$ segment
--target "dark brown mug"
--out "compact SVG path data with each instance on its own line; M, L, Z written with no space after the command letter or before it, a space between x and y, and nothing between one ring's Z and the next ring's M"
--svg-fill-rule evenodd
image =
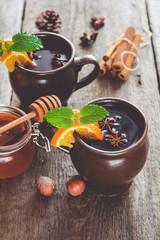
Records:
M127 114L128 113L133 116L136 120L136 124L138 124L138 132L139 136L137 140L127 148L114 151L106 151L95 148L86 143L76 132L74 134L76 141L73 147L68 152L70 154L73 164L78 172L88 183L96 192L104 194L111 196L119 194L127 190L135 176L140 172L146 162L149 146L147 134L148 128L146 120L144 114L135 106L129 102L118 98L100 98L89 103L94 104L98 104L102 106L116 106L120 109L123 108ZM65 150L61 148L59 149Z
M43 44L47 47L47 43L60 47L65 51L69 57L67 63L63 66L59 67L59 68L47 71L34 71L18 65L15 66L15 70L13 72L9 73L9 77L12 88L18 97L22 104L22 105L27 106L33 102L37 99L42 96L56 94L59 98L64 106L67 102L67 101L73 92L87 85L93 81L97 76L99 72L99 65L95 57L91 55L87 55L83 57L75 57L75 49L72 43L65 37L58 34L45 32L35 34L41 39ZM94 68L87 76L80 80L78 80L78 73L85 64L93 64Z

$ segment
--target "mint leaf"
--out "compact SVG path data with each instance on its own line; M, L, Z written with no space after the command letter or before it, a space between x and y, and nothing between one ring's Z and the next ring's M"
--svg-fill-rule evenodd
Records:
M74 117L77 122L79 119L79 117L77 113L75 113Z
M6 42L5 43L5 47L7 51L9 50L10 46L10 44Z
M56 108L50 111L46 114L45 113L44 117L47 121L48 122L56 127L61 128L59 127L64 128L68 128L72 126L73 125L73 121L75 121L71 118L73 118L74 114L73 110L68 107L63 107L59 108Z
M0 49L0 58L3 54L3 51L4 50Z
M108 113L108 111L103 107L98 105L90 104L91 105L87 105L83 107L82 108L80 111L80 116L81 114L80 121L81 123L85 125L85 124L89 124L97 122L103 119Z
M2 46L2 42L0 40L0 58L2 56L4 51L3 52Z
M30 33L24 32L20 32L16 34L12 37L12 39L13 43L8 50L8 52L14 51L17 52L25 52L39 50L41 48L43 48L43 43L42 45L41 39L40 39L35 35Z

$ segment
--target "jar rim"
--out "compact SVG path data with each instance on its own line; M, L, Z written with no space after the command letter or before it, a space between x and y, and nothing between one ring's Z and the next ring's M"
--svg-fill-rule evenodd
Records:
M27 144L31 137L32 127L31 122L32 121L29 120L25 121L26 125L27 132L26 130L26 132L17 142L10 145L4 146L0 146L0 153L3 154L14 152L20 149ZM22 110L16 107L11 106L3 105L0 104L0 114L2 113L6 113L15 115L16 116L21 117L27 114Z

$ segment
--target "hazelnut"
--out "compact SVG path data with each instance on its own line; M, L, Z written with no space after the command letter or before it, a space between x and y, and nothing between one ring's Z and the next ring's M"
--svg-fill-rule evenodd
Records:
M76 175L72 177L67 181L67 189L69 193L73 196L77 196L83 193L86 187L86 185L83 179L80 175Z
M55 184L54 180L48 177L44 176L40 176L38 179L37 183L37 187L40 193L41 194L48 197L49 196L51 196L55 190Z

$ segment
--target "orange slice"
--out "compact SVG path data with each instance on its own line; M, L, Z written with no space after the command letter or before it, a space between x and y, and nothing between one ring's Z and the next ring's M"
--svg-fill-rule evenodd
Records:
M10 72L13 72L15 68L15 65L16 61L19 65L23 66L28 64L34 66L34 64L30 58L29 58L27 53L25 52L13 52L15 51L10 52L6 52L5 49L6 50L5 46L5 42L9 43L11 46L13 43L13 41L9 39L1 39L0 42L2 42L2 49L4 50L3 56L0 59L0 61L4 62L6 66Z
M15 68L15 63L16 63L22 66L26 65L30 65L34 66L34 64L30 58L29 58L27 53L25 52L17 52L11 51L13 52L10 52L2 56L1 61L4 62L9 71L9 72L13 72Z
M71 148L73 147L72 143L76 142L75 141L73 134L74 131L78 132L82 137L85 137L91 139L102 140L103 138L103 136L98 124L98 123L91 124L87 125L83 125L78 121L74 121L74 125L69 128L58 128L60 129L56 132L51 141L51 146L58 147L62 146L66 146Z

